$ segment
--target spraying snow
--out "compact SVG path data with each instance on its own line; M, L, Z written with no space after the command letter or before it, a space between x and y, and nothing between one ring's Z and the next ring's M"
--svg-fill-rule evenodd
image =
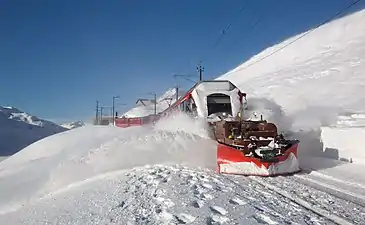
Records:
M207 139L209 135L206 127L199 127L201 123L194 121L183 115L176 115L171 121L175 126L171 126L170 122L166 120L159 123L154 127L138 127L126 129L93 126L83 127L58 134L33 144L11 157L3 161L0 165L0 176L3 183L0 187L0 211L10 210L15 207L75 182L107 172L132 168L138 166L163 163L172 164L183 164L202 167L215 168L215 152L216 144L214 140ZM175 130L171 127L193 128L191 133L188 129ZM11 197L6 193L12 192ZM20 188L19 181L23 184Z

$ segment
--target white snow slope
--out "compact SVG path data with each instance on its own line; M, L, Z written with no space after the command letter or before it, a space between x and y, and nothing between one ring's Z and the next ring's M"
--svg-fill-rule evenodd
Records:
M0 107L0 156L7 156L11 155L20 150L26 146L43 138L60 132L68 130L52 122L46 120L40 119L34 116L28 114L16 108L10 107Z
M183 115L157 123L156 127L113 128L109 127L84 127L54 135L31 145L0 163L0 224L7 224L296 224L365 224L364 164L343 162L336 160L323 150L321 140L321 126L337 126L337 114L344 112L349 114L365 112L362 93L364 81L360 75L364 70L365 14L364 10L325 25L284 50L244 70L238 72L248 61L222 78L230 79L251 96L249 100L250 110L264 111L265 117L278 123L281 129L301 140L300 158L311 157L309 161L300 161L309 172L288 177L262 178L219 175L214 172L215 165L216 143L209 139L207 129L202 121L193 122ZM259 58L283 44L279 44L263 52L251 60Z
M286 44L298 37L293 37L277 45L267 49L226 74L222 75L219 79L227 79L231 80L251 96L270 99L274 99L276 103L280 105L286 113L291 114L305 112L312 116L316 113L326 117L342 112L365 112L365 95L363 95L365 86L365 79L363 75L365 60L364 56L365 52L364 40L365 34L365 15L364 10L343 18L339 19L325 25L303 38L279 51L273 55L255 64L252 64Z
M139 105L131 109L122 115L121 116L121 117L125 116L126 117L142 117L154 114L154 110L155 104L152 102L146 102L145 105ZM163 111L169 107L169 105L173 104L176 100L176 88L172 88L168 90L164 93L164 94L157 98L156 111L158 113ZM179 97L185 94L185 91L181 90L180 89L178 95Z

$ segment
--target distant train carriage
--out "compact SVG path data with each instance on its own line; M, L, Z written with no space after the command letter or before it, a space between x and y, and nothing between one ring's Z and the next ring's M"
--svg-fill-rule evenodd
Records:
M175 112L184 112L197 117L205 118L209 118L215 115L219 115L223 114L227 116L236 117L241 112L242 108L246 103L246 94L241 92L233 83L227 80L213 80L209 81L201 81L195 84L185 95L181 97L173 104L165 110L157 115L150 115L145 117L127 118L117 118L115 124L116 126L120 127L141 126L145 124L150 124L155 122L159 119L167 116Z

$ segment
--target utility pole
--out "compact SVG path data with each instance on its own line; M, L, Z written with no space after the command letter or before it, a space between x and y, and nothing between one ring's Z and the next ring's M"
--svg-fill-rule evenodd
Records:
M198 67L197 68L197 69L199 73L199 81L202 81L202 72L204 71L204 67L202 67L201 62Z
M100 107L100 122L102 122L103 110L104 107Z
M115 112L115 99L119 98L121 96L113 96L112 111L112 117L113 127L115 123L115 114L114 116Z
M176 85L176 102L178 100L179 96L179 87L180 86Z
M154 115L157 115L157 97L156 93L153 93L154 97Z
M99 101L96 101L96 111L95 124L98 125L99 123L98 117L99 111Z
M154 97L154 99L149 101L153 101L154 103L154 115L157 115L157 94L153 92L154 93L149 93L149 95L153 95Z

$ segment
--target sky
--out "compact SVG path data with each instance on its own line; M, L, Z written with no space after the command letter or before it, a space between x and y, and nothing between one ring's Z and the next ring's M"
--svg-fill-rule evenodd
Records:
M44 0L26 1L0 0L0 105L16 107L31 114L60 123L76 120L89 120L95 115L96 99L103 106L108 107L112 106L112 96L121 96L116 102L117 111L123 112L133 107L137 98L152 98L151 92L162 94L177 83L187 88L192 84L180 79L173 79L174 74L198 76L196 68L200 60L204 67L203 78L212 79L232 69L262 50L296 34L304 32L325 20L352 2L353 0L232 0L211 0L207 1L185 0L138 0L134 1L118 0L99 1L93 0ZM365 1L361 1L352 11L365 8ZM225 34L219 39L225 29Z

